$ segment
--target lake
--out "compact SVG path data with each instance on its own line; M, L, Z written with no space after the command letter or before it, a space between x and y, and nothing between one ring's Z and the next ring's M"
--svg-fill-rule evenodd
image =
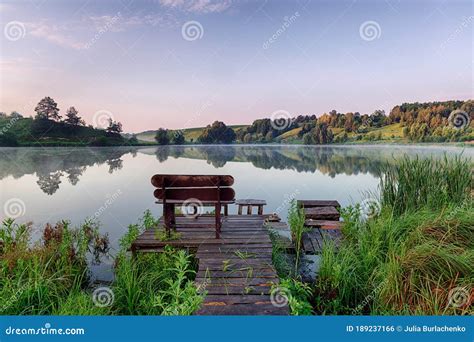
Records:
M306 199L336 199L344 206L362 200L367 192L376 190L381 166L388 162L393 163L404 155L425 157L461 154L472 159L474 155L474 149L436 146L396 146L392 145L356 146L231 145L227 146L189 146L94 148L0 148L0 218L10 215L17 216L19 222L32 221L35 235L39 236L38 229L48 222L53 223L66 218L74 224L79 224L89 217L94 217L101 222L101 230L108 233L113 250L117 248L118 240L125 232L129 224L135 223L146 209L151 209L156 216L161 215L161 206L155 204L150 177L157 173L186 174L231 174L235 179L236 198L254 198L267 200L266 213L276 212L285 220L291 198ZM101 265L93 266L94 275L101 279L110 278L110 260ZM230 206L229 213L236 213L236 206Z

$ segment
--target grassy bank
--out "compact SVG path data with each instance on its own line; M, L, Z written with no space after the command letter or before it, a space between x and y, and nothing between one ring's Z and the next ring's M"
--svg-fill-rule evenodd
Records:
M472 199L472 162L456 158L441 160L404 160L399 164L386 169L380 181L380 206L375 208L373 217L365 218L359 206L346 208L343 212L345 223L343 230L345 238L338 250L330 244L324 248L318 281L314 287L314 311L323 314L473 314L469 298L464 299L459 297L471 295L474 279L473 265L474 261L474 207ZM455 304L456 295L461 302Z
M84 315L149 315L190 314L198 308L202 298L193 285L194 269L193 259L183 251L178 252L171 249L159 254L142 254L133 260L127 251L132 240L148 226L155 224L156 220L147 212L138 224L129 226L129 231L121 238L120 249L115 260L115 279L110 285L91 286L88 261L98 262L109 254L108 238L99 234L97 225L92 222L87 222L78 228L71 228L68 222L61 222L54 226L47 225L43 231L41 241L31 242L31 226L17 224L12 220L5 220L0 227L0 314L21 315L31 314Z

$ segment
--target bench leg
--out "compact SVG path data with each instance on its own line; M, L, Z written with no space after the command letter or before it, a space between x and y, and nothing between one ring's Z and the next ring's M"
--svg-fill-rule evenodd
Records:
M171 217L170 221L171 227L174 229L172 230L176 230L176 223L175 208L175 204L170 204L170 213Z
M226 203L224 206L224 216L228 216L228 206Z
M252 207L253 206L249 205L247 207L247 215L252 215Z
M242 215L242 205L239 204L238 209L238 215Z
M264 206L260 205L258 207L258 215L263 215L263 207Z
M221 206L220 204L216 204L215 209L215 216L216 234L216 239L218 239L220 238L221 226Z
M164 215L164 222L166 233L168 237L171 235L171 229L173 226L173 221L175 221L174 214L174 210L173 205L167 204L165 204L163 209Z

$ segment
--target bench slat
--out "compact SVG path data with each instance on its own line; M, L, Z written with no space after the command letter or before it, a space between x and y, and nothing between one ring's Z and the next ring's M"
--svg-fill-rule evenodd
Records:
M154 191L154 197L160 200L163 200L166 191L166 201L169 203L173 203L170 201L179 201L177 203L182 203L180 202L192 199L197 199L202 202L218 202L218 196L217 189L201 188L169 188L165 190L159 188ZM235 191L231 188L220 188L220 199L221 203L225 202L229 202L233 201L235 197Z
M156 174L151 178L151 182L155 187L160 188L166 187L175 188L182 188L205 187L217 187L218 184L222 187L227 186L232 186L234 183L234 178L229 175L170 175Z

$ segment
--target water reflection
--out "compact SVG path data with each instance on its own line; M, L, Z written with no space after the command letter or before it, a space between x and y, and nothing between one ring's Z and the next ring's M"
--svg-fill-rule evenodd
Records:
M300 173L305 172L313 173L317 171L332 178L339 174L356 175L360 173L378 176L382 166L386 163L393 163L403 155L415 155L420 153L441 156L445 153L459 153L461 149L439 148L432 149L395 146L386 147L326 146L322 147L314 146L255 146L233 145L231 146L171 146L140 148L129 147L111 148L6 148L0 149L0 180L12 175L16 179L26 175L35 175L37 179L36 183L45 194L52 195L60 188L62 182L66 181L73 185L77 185L86 169L90 167L106 164L110 174L123 168L123 156L128 155L135 157L140 153L148 155L155 155L157 160L162 164L170 158L184 158L205 160L216 169L222 168L229 162L251 163L255 168L264 169L292 170ZM473 153L469 150L464 154L470 155Z
M127 148L14 148L5 148L0 150L0 180L10 176L16 179L26 175L32 174L36 175L38 179L36 183L43 192L49 195L53 195L59 188L64 179L73 185L77 185L82 175L88 167L105 164L108 165L110 174L123 168L123 156L130 153L136 156L137 149Z

